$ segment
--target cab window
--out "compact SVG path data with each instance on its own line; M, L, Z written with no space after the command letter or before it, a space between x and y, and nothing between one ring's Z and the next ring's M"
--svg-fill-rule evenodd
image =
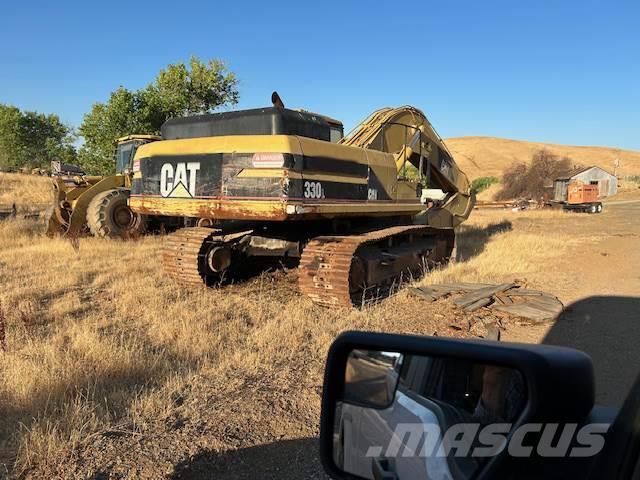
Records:
M116 152L116 173L123 173L125 169L130 168L132 156L135 151L136 146L134 142L129 142L118 145Z

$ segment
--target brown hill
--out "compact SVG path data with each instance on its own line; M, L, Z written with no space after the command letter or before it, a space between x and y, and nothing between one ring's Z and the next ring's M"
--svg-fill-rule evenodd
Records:
M446 143L464 172L472 179L485 176L501 176L505 168L516 162L529 162L534 152L543 148L559 156L567 156L577 165L596 165L612 173L614 159L619 158L618 176L640 175L640 152L609 147L585 146L573 146L514 140L491 137L470 137L457 137L446 139Z

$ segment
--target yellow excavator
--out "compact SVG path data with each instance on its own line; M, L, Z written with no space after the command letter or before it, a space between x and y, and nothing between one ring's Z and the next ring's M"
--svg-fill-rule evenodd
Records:
M214 285L256 257L291 258L299 259L299 288L317 304L328 306L352 306L383 296L402 282L449 258L455 245L454 228L468 218L476 200L465 175L457 166L449 150L421 111L409 106L377 110L343 139L341 122L310 112L286 109L274 91L272 107L168 120L162 127L163 140L140 146L135 156L130 207L136 214L187 217L195 224L165 237L162 255L165 271L179 282L190 285Z
M162 137L151 135L129 135L118 139L115 154L116 174L108 176L88 176L80 169L72 165L66 165L54 161L52 166L53 200L47 212L48 235L60 234L74 236L89 232L95 236L125 238L143 233L146 228L146 219L130 210L127 203L131 186L132 161L137 148L148 143L160 140Z

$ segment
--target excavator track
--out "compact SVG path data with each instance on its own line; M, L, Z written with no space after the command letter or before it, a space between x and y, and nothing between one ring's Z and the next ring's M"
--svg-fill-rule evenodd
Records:
M393 254L385 252L383 244L388 244L401 238L407 238L404 247L414 259L404 263L406 273L415 271L423 267L422 261L428 259L433 262L441 261L450 255L453 244L453 231L442 230L438 231L432 228L420 225L392 227L358 235L317 237L309 242L303 251L299 267L299 287L302 292L311 298L314 303L327 307L350 307L366 300L366 289L372 291L385 285L358 285L357 282L363 282L366 276L365 267L366 262L357 254L368 245L381 247L372 253L378 256L377 261L384 265L384 255L394 258ZM433 246L426 251L423 244L415 244L415 251L411 251L414 236L421 239L432 238ZM386 284L400 279L401 275L394 275L384 280ZM368 256L370 265L371 258L371 251Z
M167 236L164 241L162 254L164 270L170 276L183 284L196 286L209 285L222 278L223 274L230 265L233 252L240 244L243 238L252 233L251 231L245 231L223 234L221 230L205 227L187 227L179 230ZM220 255L214 258L213 262L222 262L220 268L212 271L212 252L215 256L217 251Z
M183 228L165 237L163 244L162 258L164 270L169 276L183 284L198 286L205 285L203 265L203 259L208 241L212 239L221 232L211 228L201 227L190 227L188 228Z

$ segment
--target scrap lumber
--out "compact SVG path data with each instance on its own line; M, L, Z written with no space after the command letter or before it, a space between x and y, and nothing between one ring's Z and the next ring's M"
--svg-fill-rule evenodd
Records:
M530 301L525 303L529 305L538 309L542 311L548 312L551 316L555 316L561 313L563 309L563 304L556 299L555 301L547 301L543 302L537 301Z
M534 290L523 288L514 288L504 293L510 296L537 296L546 295L545 292Z
M431 302L449 295L463 293L452 302L465 312L472 312L484 307L518 317L525 318L537 323L554 318L562 312L563 304L554 296L541 291L521 287L516 283L508 283L497 285L474 283L459 282L457 283L448 283L409 288L410 294L424 299Z
M529 319L537 322L541 322L554 317L550 312L540 309L528 303L518 303L520 304L504 305L494 305L492 309L508 313L512 315Z
M502 293L498 293L494 296L494 300L500 304L510 304L514 303L514 301L509 295L508 297L508 292L500 292Z
M452 292L457 291L466 291L477 290L488 287L493 286L489 284L479 283L471 283L459 282L457 283L445 283L441 284L429 285L430 288L441 290L448 290Z
M447 289L435 288L432 286L424 286L422 287L415 287L409 288L409 293L413 296L421 297L429 301L434 301L455 292L455 290Z
M454 301L454 304L458 306L463 308L468 306L480 300L485 298L489 298L498 293L504 292L505 291L516 286L513 282L509 284L504 284L485 287L464 295Z
M412 287L411 286L408 290L409 295L422 298L430 302L434 302L435 298L427 292L420 288Z
M501 337L501 333L499 328L494 325L492 325L487 327L487 333L484 337L488 340L499 341Z
M419 287L419 291L420 290L425 293L434 297L435 298L439 298L446 295L450 293L450 291L448 290L444 290L436 289L428 287Z
M420 287L416 288L409 288L409 294L413 296L419 297L431 302L448 294L448 292L442 292L430 289L424 287Z
M15 203L14 204L8 205L4 204L0 204L0 220L3 220L9 218L14 218L16 217L17 211Z
M527 290L514 289L506 292L513 301L513 304L507 304L501 305L497 304L492 306L492 309L508 313L512 315L532 320L538 322L554 318L562 312L563 308L563 304L555 297L547 293Z
M482 298L464 307L464 311L471 312L476 310L479 308L486 306L492 302L492 298L490 296L488 297Z

